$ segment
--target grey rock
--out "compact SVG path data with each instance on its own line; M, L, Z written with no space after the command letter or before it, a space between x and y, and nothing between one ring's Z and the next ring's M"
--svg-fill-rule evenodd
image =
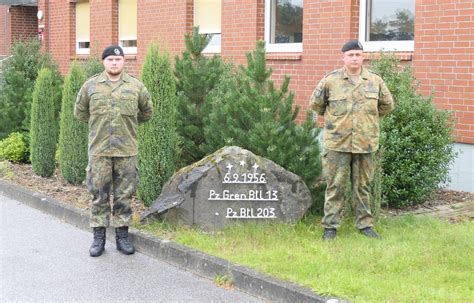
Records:
M268 221L293 222L301 218L311 205L311 194L305 183L300 177L269 160L258 156L249 151L238 147L232 146L222 148L211 155L199 161L176 172L164 186L161 195L141 217L142 221L157 218L164 219L177 224L194 225L207 229L221 228L234 222L251 221Z

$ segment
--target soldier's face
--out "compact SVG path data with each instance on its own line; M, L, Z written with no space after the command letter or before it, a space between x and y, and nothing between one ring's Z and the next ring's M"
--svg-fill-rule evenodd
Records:
M121 74L124 67L124 57L122 56L107 56L103 61L104 68L105 70L108 74L113 76Z
M351 50L343 53L343 57L342 59L346 68L347 69L351 71L355 71L360 69L362 65L364 58L363 51L361 50Z

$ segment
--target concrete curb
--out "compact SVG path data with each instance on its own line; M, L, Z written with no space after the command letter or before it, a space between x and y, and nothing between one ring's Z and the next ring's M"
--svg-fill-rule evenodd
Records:
M316 294L311 290L292 283L282 281L232 263L226 260L212 256L170 241L160 239L134 229L130 231L130 238L138 251L212 280L217 276L227 275L231 277L237 289L255 296L270 300L274 302L346 302L333 297L324 297ZM33 192L10 183L0 180L0 194L18 201L24 204L56 217L65 222L84 230L90 231L89 222L89 213L73 207L41 194Z

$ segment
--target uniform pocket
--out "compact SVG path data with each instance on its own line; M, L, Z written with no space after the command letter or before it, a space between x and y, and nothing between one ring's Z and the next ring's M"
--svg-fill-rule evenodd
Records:
M376 92L366 92L365 95L365 102L364 106L365 112L369 114L376 115L378 114L378 93Z
M91 96L90 106L89 110L91 115L103 115L107 113L107 104L109 96L105 94L101 93L94 92Z
M131 116L136 116L138 112L138 103L136 98L134 97L123 97L120 101L120 111L122 115Z
M329 107L329 113L334 116L342 116L347 114L349 110L349 103L345 95L337 95L330 98L328 103Z

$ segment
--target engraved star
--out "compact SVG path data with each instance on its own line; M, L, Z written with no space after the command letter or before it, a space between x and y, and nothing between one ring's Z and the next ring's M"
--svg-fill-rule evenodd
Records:
M245 166L245 161L241 160L240 162L240 166Z
M233 166L233 165L229 163L226 167L229 169L227 170L231 170Z
M252 167L255 169L253 170L256 170L260 167L255 163Z

